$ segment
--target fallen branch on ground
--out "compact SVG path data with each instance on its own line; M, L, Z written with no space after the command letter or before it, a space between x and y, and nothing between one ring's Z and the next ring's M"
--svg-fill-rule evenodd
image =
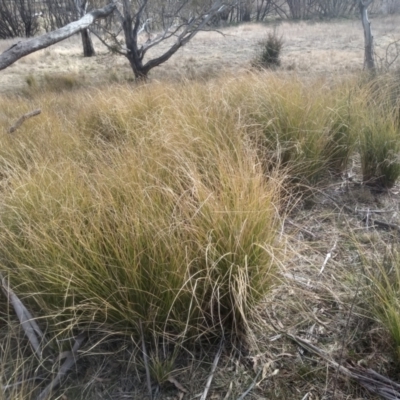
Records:
M40 108L31 112L27 113L23 115L10 127L8 131L10 134L15 132L26 120L32 117L39 115L41 112Z
M0 272L0 283L1 289L8 300L12 305L23 329L37 356L41 359L43 351L42 350L41 344L44 340L44 335L33 317L27 309L19 298L10 287L9 284Z
M78 352L79 349L87 338L86 333L81 333L76 337L74 345L71 351L67 353L67 357L66 359L60 368L56 376L50 384L42 391L38 397L38 400L43 400L47 399L52 392L60 383L62 379L72 367L76 362L79 357Z
M358 365L347 363L346 367L339 364L329 357L327 353L306 340L294 335L286 334L286 336L311 353L320 356L332 366L343 374L357 381L362 386L372 393L378 394L378 395L387 400L393 400L400 399L400 384L397 383L371 369L368 369Z
M102 8L95 10L87 14L82 18L54 31L45 34L25 41L21 41L13 45L8 49L3 52L0 56L0 70L4 69L11 65L19 59L29 54L48 47L65 39L87 28L91 25L98 19L104 18L108 16L116 9L116 3L112 3Z
M200 399L201 400L205 400L207 397L208 392L211 386L212 381L222 352L224 341L222 338L217 354L215 356L214 361L212 365L210 376L209 376L203 393Z

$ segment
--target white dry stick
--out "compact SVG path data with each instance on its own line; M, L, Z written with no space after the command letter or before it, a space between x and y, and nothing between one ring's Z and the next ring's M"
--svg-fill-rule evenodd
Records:
M331 257L333 252L336 249L337 241L336 239L335 242L333 246L327 254L321 268L319 272L319 275L321 275L324 270L327 263Z
M367 211L366 222L366 228L368 231L369 227L370 212L369 207Z
M43 333L36 322L33 317L10 287L5 278L0 274L1 288L6 297L8 298L12 305L23 329L35 352L40 359L42 358L42 349L40 343L43 341L44 337Z
M231 381L227 392L223 400L227 400L230 399L231 393L232 393L233 385L233 381Z
M40 108L31 112L27 113L23 115L9 128L8 133L13 133L28 119L35 116L39 115L41 112Z
M263 369L260 369L257 374L254 380L250 386L237 400L243 400L251 391L255 386L258 378L262 370Z
M355 212L358 213L394 213L395 211L394 209L380 210L376 209L372 209L372 210L368 208L367 210L362 209L358 209L356 208Z
M210 388L213 378L216 369L221 355L224 341L222 338L217 354L216 354L213 362L210 376L209 376L203 393L200 399L201 400L206 400L208 392Z

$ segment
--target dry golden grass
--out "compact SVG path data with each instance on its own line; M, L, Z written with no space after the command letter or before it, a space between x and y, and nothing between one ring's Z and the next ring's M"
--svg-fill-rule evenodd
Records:
M376 107L378 134L389 120L395 136L397 93L390 81L366 85L347 76L362 70L362 32L359 20L330 23L282 23L277 30L285 36L282 71L258 74L247 72L257 43L271 27L248 25L223 29L226 36L204 31L165 65L154 71L152 82L145 86L124 83L132 75L124 59L103 54L87 61L81 57L78 37L16 63L1 75L3 95L0 99L0 200L2 205L0 216L1 271L11 278L12 286L38 318L51 342L47 349L53 357L71 348L71 338L83 329L91 331L81 358L57 393L58 398L97 399L147 398L138 320L143 321L150 361L151 379L161 399L197 398L204 389L218 345L206 334L208 341L188 341L207 332L235 327L227 339L208 398L237 399L255 382L248 399L377 399L372 394L330 368L325 360L289 341L285 333L304 337L338 363L365 365L395 380L398 363L387 321L369 305L372 295L382 298L365 279L365 260L374 259L374 265L383 265L380 253L397 240L400 223L399 184L383 194L365 188L359 154L354 154L362 129L371 125L371 106ZM0 297L0 398L30 399L54 376L53 362L36 360L4 295ZM377 42L393 34L398 17L372 18ZM6 132L17 118L34 108L42 108L42 114L25 122L12 136ZM301 192L292 193L293 178L306 173ZM304 189L316 172L318 185ZM290 162L283 163L282 153L290 148ZM373 93L378 96L375 104L367 99ZM223 319L231 307L234 318ZM10 92L21 93L25 96L10 96Z

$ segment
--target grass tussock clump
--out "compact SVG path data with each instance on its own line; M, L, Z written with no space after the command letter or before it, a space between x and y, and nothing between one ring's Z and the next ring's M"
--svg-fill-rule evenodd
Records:
M252 63L255 68L262 69L275 69L281 66L281 58L280 60L281 53L284 43L283 37L277 35L276 31L269 33L266 38L258 42L258 51L256 56Z
M308 212L293 223L295 231L280 226L280 214L293 200L285 196L329 177L329 173L344 173L348 160L358 151L364 172L364 159L371 163L371 180L384 175L387 188L391 173L381 161L397 155L397 129L393 98L376 102L372 85L357 86L348 82L328 83L321 80L309 83L267 72L204 83L188 82L175 85L156 83L133 86L114 85L100 90L79 89L58 95L51 90L34 90L28 99L10 98L0 102L1 127L3 138L0 154L0 272L38 320L49 340L44 349L45 356L70 350L72 336L90 331L90 348L101 351L96 345L115 333L129 335L136 349L119 355L141 369L143 346L148 348L148 376L160 385L169 382L187 359L182 360L182 347L196 357L198 339L239 338L249 331L247 347L257 347L256 354L265 354L256 363L265 363L273 375L277 365L269 365L270 336L277 334L258 319L256 324L248 323L256 313L265 318L263 311L277 299L285 310L275 316L305 333L315 321L303 313L310 298L313 310L331 307L330 297L325 303L307 287L311 297L297 299L292 285L289 280L272 292L278 265L285 258L296 272L309 278L325 247L332 253L331 232L332 219L324 217L315 230ZM370 291L366 291L374 317L383 323L396 341L399 332L398 309L397 255L390 254L384 261L363 259ZM31 356L31 348L18 348L19 338L3 342L7 365L1 370L7 386L17 383L25 372L51 370L50 359L39 360ZM35 119L28 120L11 136L7 129L22 115L32 110L32 103L43 112ZM297 253L298 229L318 244L318 258L309 243ZM278 395L268 378L258 389L264 396L270 389L278 399L294 396L284 389ZM244 379L230 395L238 397L254 381L246 371ZM16 396L41 389L34 383L15 388ZM9 311L5 323L9 333L17 323ZM260 347L250 339L260 331L266 341ZM326 269L338 262L346 247L341 247ZM342 336L342 326L332 319L332 332ZM275 387L285 387L286 377L274 382ZM107 355L115 350L111 343L104 343ZM303 262L302 250L310 254L309 262ZM233 368L234 379L240 381L237 369ZM326 330L314 330L320 335L325 338ZM269 302L259 307L260 298Z
M243 329L254 305L269 289L273 275L275 232L277 224L276 205L279 201L279 182L272 178L266 179L257 163L256 154L243 138L237 113L224 103L223 93L218 98L215 88L199 86L177 88L154 85L136 90L121 88L81 97L75 106L80 115L76 123L71 122L67 134L76 138L75 144L90 154L84 157L75 148L46 163L39 147L31 150L35 160L26 160L29 167L16 169L10 179L11 189L3 194L0 241L3 245L2 264L20 294L36 293L32 298L42 315L51 316L65 328L73 323L82 328L103 324L123 331L135 329L139 322L159 333L165 331L194 337L206 333L221 335L223 329Z
M80 88L84 86L85 80L85 76L77 73L70 72L68 73L46 74L42 77L38 77L32 74L26 75L25 81L27 84L28 88L22 92L26 95L31 96L35 94L35 92L53 92L58 93L62 92L75 90Z
M261 133L258 134L258 140L267 170L274 168L278 165L287 169L291 180L295 182L310 183L315 183L325 176L327 171L338 173L344 171L348 161L355 149L357 138L352 128L352 120L351 85L344 83L332 88L321 82L306 84L295 78L284 81L272 78L268 85L259 85L254 97L250 112L254 120L260 127Z
M379 76L365 85L359 98L360 105L357 118L357 122L359 135L359 150L361 158L361 164L364 184L380 189L387 189L393 187L400 175L400 162L399 158L400 144L399 104L400 92L399 77L395 75L387 75Z
M400 255L399 248L391 246L381 243L382 248L367 256L364 252L360 251L360 253L366 279L365 294L369 310L374 318L381 323L385 330L391 336L396 361L400 360L400 315L399 311L400 293Z
M361 164L363 176L363 180L367 185L383 189L392 188L400 175L400 162L399 158L400 144L400 140L399 129L392 119L376 114L371 116L365 122L363 127L360 132L360 144Z

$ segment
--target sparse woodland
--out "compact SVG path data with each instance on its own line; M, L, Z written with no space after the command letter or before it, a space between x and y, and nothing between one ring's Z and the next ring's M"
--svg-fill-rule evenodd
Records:
M0 74L0 400L23 399L266 399L286 399L400 399L400 58L400 16L396 1L249 0L229 3L196 1L123 1L119 3L83 0L30 2L0 0L0 64L9 53L16 57ZM21 57L19 51L55 37L57 42ZM364 29L370 22L373 36L364 35Z

